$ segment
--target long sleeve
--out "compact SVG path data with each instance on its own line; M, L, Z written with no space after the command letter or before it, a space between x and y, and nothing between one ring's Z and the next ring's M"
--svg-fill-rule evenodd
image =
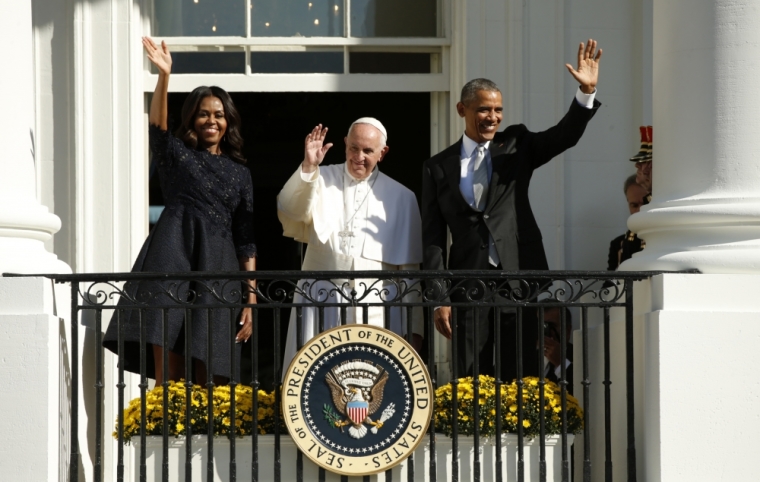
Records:
M601 103L593 99L593 108L580 105L578 100L574 98L567 113L556 125L544 131L526 136L527 145L517 147L529 150L528 158L534 170L566 150L576 145L582 136L589 121L595 114Z
M608 261L607 270L612 271L616 270L620 263L620 258L622 250L622 245L626 235L621 235L612 240L610 243L608 254Z
M183 142L173 136L171 132L162 130L157 125L149 124L149 144L151 153L153 156L153 162L158 167L159 171L165 174L185 157L187 157L192 150L185 146Z
M245 179L241 194L241 199L239 204L233 215L232 226L233 241L236 249L237 256L250 258L256 256L257 252L254 233L253 194L253 188L250 176Z
M278 217L283 227L283 234L288 237L293 237L296 241L309 242L309 227L313 222L313 215L317 200L319 188L319 168L313 173L304 175L299 167L286 183L277 198Z
M431 162L426 162L423 168L423 182L421 204L423 248L423 270L445 270L447 263L447 251L448 231L446 222L441 211L438 199L438 187L431 171L432 167ZM425 282L424 289L433 290L431 298L437 298L443 301L449 301L448 296L442 296L446 290L443 279L432 279Z
M441 212L437 197L437 189L436 182L431 171L431 165L427 162L423 168L423 181L421 201L423 248L423 267L427 270L444 270L446 265L447 229L445 220Z

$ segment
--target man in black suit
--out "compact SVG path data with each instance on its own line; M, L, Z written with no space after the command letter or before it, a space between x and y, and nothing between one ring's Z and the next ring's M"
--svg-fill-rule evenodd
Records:
M450 269L547 270L548 266L539 229L529 204L528 187L534 170L577 143L600 103L594 99L601 49L597 51L597 42L590 39L586 45L580 43L577 70L567 63L568 72L580 83L580 89L568 112L556 126L539 133L530 132L524 125L509 126L502 132L496 132L502 120L502 97L497 85L486 79L474 79L464 86L456 112L465 119L466 130L463 137L456 143L430 159L424 164L421 214L423 226L424 268L435 270ZM460 310L457 322L457 377L472 374L475 357L480 361L479 373L494 373L493 310ZM503 338L502 378L509 380L516 375L515 357L511 350L516 345L514 311L504 310L501 317ZM525 317L522 345L525 360L523 375L537 374L537 361L526 355L535 351L536 323L533 315ZM435 310L435 327L445 337L451 339L451 308L443 306ZM451 292L451 302L466 301L469 289ZM447 263L447 226L452 238ZM463 286L477 289L477 284L465 281Z
M546 379L559 384L562 374L562 369L561 365L564 364L565 370L565 379L568 382L567 387L569 393L573 394L573 371L572 316L570 311L567 307L561 308L554 307L544 308L544 347L543 351L544 361L544 375ZM561 337L560 333L562 329L562 311L564 311L565 319L565 355L564 362L561 362ZM538 348L538 342L536 342L536 348Z

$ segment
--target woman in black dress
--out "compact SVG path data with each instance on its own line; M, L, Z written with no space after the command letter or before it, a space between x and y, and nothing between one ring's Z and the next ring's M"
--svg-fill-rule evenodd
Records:
M256 249L253 233L253 191L251 177L241 153L240 117L228 93L219 87L198 87L189 96L182 107L182 123L173 136L168 130L168 85L171 68L171 56L165 42L159 47L147 37L142 40L148 58L158 69L159 75L149 114L149 143L158 171L165 203L165 209L143 245L132 272L254 271L256 266ZM195 304L210 304L237 299L250 304L257 302L253 289L241 290L241 284L227 280L187 283L171 281L126 282L120 305L138 304L147 308L143 310L116 309L105 335L103 345L114 353L118 352L117 332L120 324L124 348L122 366L129 371L140 373L140 319L144 323L148 348L146 359L146 374L158 382L191 377L184 373L185 323L191 323L191 349L196 381L206 382L209 370L217 381L230 376L231 340L234 335L236 348L235 365L239 359L240 342L247 342L252 332L251 308L244 308L239 314L227 308L193 310L190 318L186 320L183 302L190 300ZM149 307L178 305L167 311L168 374L163 374L163 310ZM212 323L211 341L212 357L208 359L208 321Z

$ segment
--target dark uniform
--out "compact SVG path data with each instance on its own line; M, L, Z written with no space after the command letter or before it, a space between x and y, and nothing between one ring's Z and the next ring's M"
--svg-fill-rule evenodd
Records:
M631 258L633 254L643 250L646 246L646 242L638 238L636 234L629 230L623 236L621 242L620 261L617 265ZM649 194L642 200L642 205L648 204L651 200L652 196Z
M623 241L626 237L627 233L617 237L613 239L610 243L608 254L608 258L607 271L615 271L618 267L621 262L622 252L622 247Z
M621 243L620 262L621 263L631 258L633 254L643 250L645 246L645 242L638 238L636 234L628 230L624 236L624 238Z

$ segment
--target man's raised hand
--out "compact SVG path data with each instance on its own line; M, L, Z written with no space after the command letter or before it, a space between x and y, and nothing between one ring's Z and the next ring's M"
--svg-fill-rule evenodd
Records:
M324 129L320 123L307 135L305 140L304 157L302 168L303 172L308 173L314 172L324 159L327 152L333 145L332 143L324 144L324 140L328 130L327 126Z
M589 94L593 93L598 81L598 74L599 64L602 54L602 49L597 50L597 40L589 39L587 44L580 43L578 51L578 65L577 70L573 68L571 64L566 64L566 67L572 76L580 83L581 89L585 94Z

